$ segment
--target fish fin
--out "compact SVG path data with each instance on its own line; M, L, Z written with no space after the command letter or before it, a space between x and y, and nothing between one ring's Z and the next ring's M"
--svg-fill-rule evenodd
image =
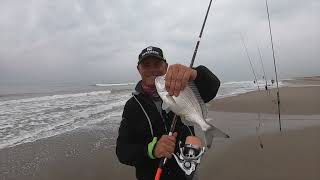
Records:
M164 100L162 104L162 109L166 111L169 110L169 106Z
M209 125L209 129L206 129L208 130L204 132L205 136L206 144L208 148L210 148L212 144L212 141L214 137L229 138L231 137L229 135L225 133L221 130L210 124Z
M169 100L175 104L176 104L176 102L173 97L168 94L166 96L168 100Z
M167 97L163 99L162 108L164 110L167 112L171 111L170 110L170 104L169 106L170 102L175 104L176 103L173 97L168 94L164 97Z
M200 106L202 113L202 114L205 120L207 117L208 111L206 106L202 98L201 97L201 96L197 87L194 82L195 81L191 81L189 82L188 83L188 84L191 89L195 95L196 98L200 105Z
M193 126L194 124L190 121L188 119L187 115L180 115L181 121L184 125L189 126Z

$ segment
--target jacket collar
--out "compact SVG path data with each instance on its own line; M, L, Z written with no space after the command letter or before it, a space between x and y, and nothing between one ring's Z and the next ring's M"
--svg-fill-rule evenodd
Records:
M131 93L134 95L145 94L142 87L142 80L140 80L137 84L135 88L135 92Z
M137 84L135 88L135 92L131 93L134 95L142 95L144 96L152 99L152 101L157 101L161 100L160 96L154 97L152 97L145 92L144 91L142 85L142 80L140 80Z

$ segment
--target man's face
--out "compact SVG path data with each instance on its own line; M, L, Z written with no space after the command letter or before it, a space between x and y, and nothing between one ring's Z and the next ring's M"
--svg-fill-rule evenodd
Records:
M147 86L155 86L155 78L158 76L164 75L166 73L167 69L167 63L159 59L153 57L149 57L143 61L138 65L138 70L141 76L143 84Z

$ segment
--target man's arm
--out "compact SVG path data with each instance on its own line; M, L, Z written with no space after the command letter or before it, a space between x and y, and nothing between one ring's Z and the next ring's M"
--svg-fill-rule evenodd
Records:
M197 75L195 80L194 80L197 87L201 96L201 97L204 101L206 103L212 100L217 94L218 90L220 86L220 81L209 69L204 66L201 66L201 65L194 69L197 70Z
M130 109L130 105L129 101L125 104L124 111L123 110L122 120L119 128L119 132L117 140L116 149L116 153L118 158L121 163L126 164L131 166L135 166L141 164L142 164L147 160L149 160L148 154L148 144L139 144L134 142L137 141L133 138L137 138L133 132L134 120L134 116L132 116L132 109Z

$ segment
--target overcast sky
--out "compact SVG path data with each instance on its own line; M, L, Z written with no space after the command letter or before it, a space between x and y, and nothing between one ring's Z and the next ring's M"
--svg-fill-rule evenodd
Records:
M0 83L45 82L86 82L90 83L131 82L138 80L139 76L136 67L138 54L144 48L150 45L161 47L169 63L178 63L189 65L208 4L210 0L160 0L156 1L144 0L54 0L30 0L26 1L14 0L0 0ZM195 65L203 64L210 69L223 81L253 80L253 76L240 37L242 32L256 72L261 78L263 73L257 48L260 47L268 79L274 76L272 55L265 4L265 0L217 0L212 6L204 32L196 60ZM270 15L275 48L275 52L280 78L287 78L299 76L319 75L320 57L320 0L269 0Z

